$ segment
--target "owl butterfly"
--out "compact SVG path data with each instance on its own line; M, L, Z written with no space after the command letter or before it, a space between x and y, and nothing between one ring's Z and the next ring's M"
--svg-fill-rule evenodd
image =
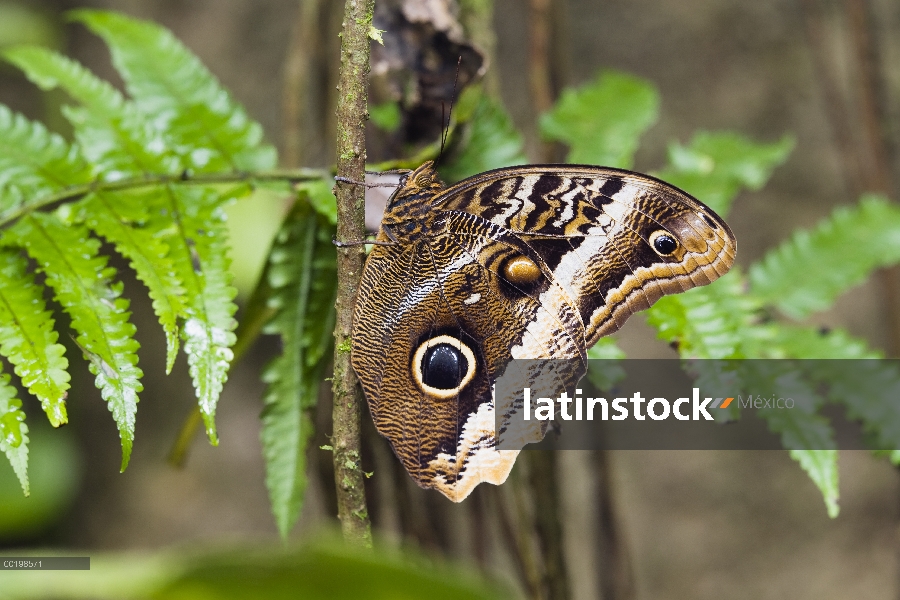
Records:
M389 200L376 241L365 265L354 315L352 364L361 382L378 432L387 437L405 468L421 487L436 489L455 502L463 500L481 481L500 485L507 477L519 452L497 450L493 386L514 359L572 359L583 366L587 349L603 336L618 330L632 313L650 307L659 297L713 282L732 266L736 249L735 237L721 218L687 193L652 177L618 169L575 165L539 165L504 168L482 173L448 187L441 183L431 161L405 175ZM531 438L538 441L546 431L540 428Z

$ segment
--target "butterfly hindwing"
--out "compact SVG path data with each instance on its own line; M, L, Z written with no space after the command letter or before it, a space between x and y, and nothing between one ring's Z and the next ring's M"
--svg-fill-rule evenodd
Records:
M379 431L387 437L407 470L422 484L438 489L453 500L462 500L480 481L503 482L518 453L495 451L495 417L491 391L495 381L504 372L513 355L547 358L569 357L584 361L583 325L575 306L562 287L544 274L526 283L505 276L508 261L530 255L535 262L541 259L524 242L499 227L476 216L462 213L448 213L423 242L374 247L369 259L380 267L366 270L358 297L354 330L353 363L366 392L374 422ZM435 350L461 355L466 366L458 368L460 380L472 369L471 378L455 390L454 381L440 385L428 379L428 361ZM528 441L539 441L547 423L536 422L538 428Z

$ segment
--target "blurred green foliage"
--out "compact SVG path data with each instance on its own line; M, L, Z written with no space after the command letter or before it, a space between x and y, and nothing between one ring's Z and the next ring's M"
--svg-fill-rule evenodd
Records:
M263 548L243 547L232 550L208 550L180 551L147 555L92 555L90 577L79 571L4 571L2 592L5 599L12 600L55 598L97 598L175 600L247 600L252 599L355 600L360 599L383 600L467 600L516 598L514 592L505 585L476 576L469 570L402 555L387 549L371 552L354 551L336 542L321 542L298 548Z
M54 431L47 425L37 425L30 431L29 460L31 465L30 492L29 498L24 496L16 475L8 464L0 463L0 545L8 545L27 541L56 524L65 517L66 510L75 499L82 469L80 451L69 431Z

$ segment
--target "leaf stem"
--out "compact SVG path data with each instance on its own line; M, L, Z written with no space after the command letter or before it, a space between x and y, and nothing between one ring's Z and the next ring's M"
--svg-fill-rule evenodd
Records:
M29 202L0 218L0 228L5 228L27 215L39 210L49 208L62 203L76 200L95 192L113 192L171 184L208 185L251 182L258 181L280 181L291 183L329 178L332 173L323 169L291 169L248 172L193 174L188 172L163 174L151 174L112 181L102 181L98 180L88 183L69 187Z
M339 247L337 253L338 288L336 310L333 394L333 439L335 480L339 518L345 540L363 546L371 547L371 534L360 459L360 407L362 400L361 390L350 362L350 347L354 306L365 259L364 245ZM337 176L354 181L364 181L365 159L365 122L367 118L367 79L369 71L369 43L368 34L374 9L374 0L346 0L342 34L337 113ZM334 188L337 201L337 241L342 242L361 240L365 237L364 211L364 187L339 181Z

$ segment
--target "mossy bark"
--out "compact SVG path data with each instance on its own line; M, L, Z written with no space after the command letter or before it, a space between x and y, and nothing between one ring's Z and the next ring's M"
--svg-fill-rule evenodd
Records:
M365 259L364 245L352 245L338 248L337 267L338 276L337 317L335 330L333 432L334 466L339 518L345 540L364 546L371 546L371 534L360 459L360 412L362 393L350 361L350 347L354 306ZM367 119L367 82L369 71L369 37L375 0L346 0L341 36L341 59L338 92L337 121L337 175L355 182L365 180L365 123ZM365 187L351 183L338 183L335 187L337 202L337 240L345 242L361 241L365 235L364 223Z

